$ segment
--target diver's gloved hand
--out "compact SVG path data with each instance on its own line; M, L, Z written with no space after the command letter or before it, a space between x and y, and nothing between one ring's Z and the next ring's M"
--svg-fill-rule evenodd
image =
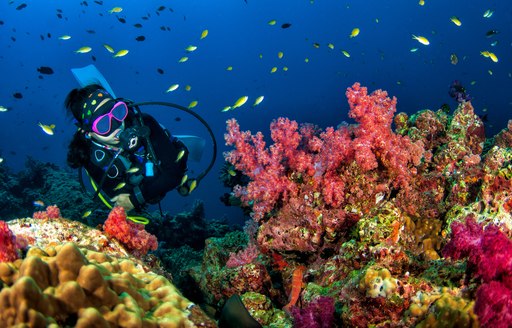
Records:
M115 203L116 206L120 206L124 208L127 213L129 211L135 208L131 201L129 197L130 197L130 194L126 193L122 193L124 194L120 194L111 199L112 202L116 202Z

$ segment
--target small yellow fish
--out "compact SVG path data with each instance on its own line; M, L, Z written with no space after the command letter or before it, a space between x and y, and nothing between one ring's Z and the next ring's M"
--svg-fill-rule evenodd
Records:
M192 52L196 50L197 48L197 46L191 45L188 46L184 49L188 52Z
M228 71L232 71L233 69L233 67L231 66L229 66L225 69Z
M206 28L205 30L203 30L201 34L200 39L202 39L206 38L209 32Z
M259 58L262 59L263 57L263 55L261 54L259 54Z
M185 150L181 149L183 150L179 150L181 151L179 152L175 161L176 163L182 159L185 153Z
M186 91L190 91L191 90L191 86L190 85L186 85L185 88Z
M462 24L460 20L455 16L453 16L449 19L457 26L461 26Z
M272 67L272 68L270 72L271 73L275 73L277 71L277 67Z
M493 71L489 69L488 72L489 75L493 75Z
M422 44L425 45L429 45L430 43L429 41L426 37L422 36L418 36L412 35L412 38L416 40Z
M174 84L170 86L166 91L166 93L167 93L177 90L179 88L179 84Z
M121 7L113 7L112 9L108 11L111 14L115 13L119 13L123 11L123 8Z
M495 11L493 11L489 9L485 11L483 15L484 18L488 18L492 17L492 16L494 12Z
M456 65L458 62L458 58L456 54L454 53L453 52L450 56L450 60L451 64Z
M193 179L189 186L189 191L187 192L191 193L197 186L197 180L194 179L194 181Z
M182 178L180 184L181 187L187 180L188 178L188 175L185 174Z
M4 160L1 156L0 159L0 163L3 163Z
M288 67L286 66L285 65L282 69L284 70L282 71L288 71Z
M285 54L281 51L279 51L277 55L279 59L282 59L284 55Z
M53 129L54 131L55 126L54 124L48 125L42 124L40 121L38 124L45 133L49 135L53 135L54 133Z
M87 211L83 213L82 218L86 218L92 214L92 210L87 210Z
M271 20L267 23L272 26L276 24L278 22L275 20Z
M230 106L226 106L220 111L222 112L226 112L232 109L232 107Z
M309 61L309 58L305 58L304 61L306 63L310 62Z
M239 98L232 107L232 109L234 109L242 106L247 102L248 98L248 96L243 96Z
M83 46L85 47L82 47L76 50L75 53L79 53L84 54L89 52L93 49L92 48L88 46Z
M198 101L195 100L193 101L189 104L188 108L191 109L197 106L198 105Z
M121 182L112 190L116 191L122 189L126 184L126 182Z
M419 49L416 47L412 48L411 47L410 52L415 52Z
M71 39L71 36L69 35L63 35L58 38L61 40L67 40Z
M348 58L350 58L350 54L345 50L342 50L343 55Z
M126 56L129 52L129 50L123 49L124 50L119 50L115 55L114 53L113 58Z
M183 57L181 57L178 62L181 63L186 62L189 58L185 56Z
M257 97L253 105L253 107L258 105L264 100L264 96L260 96L258 97Z
M494 53L487 51L481 51L480 54L485 57L488 58L489 58L494 62L498 62L498 58L497 57Z
M41 200L37 200L33 201L33 204L34 206L43 207L45 206L44 202Z
M318 49L320 46L320 44L316 42L315 43L314 41L313 46Z
M327 47L328 45L328 49L329 48L332 50L334 50L335 47L334 44L330 43L328 43Z
M360 29L358 28L354 28L351 32L349 36L351 38L353 38L359 35L360 31Z
M229 175L234 177L235 175L236 177L236 172L232 169L228 169L227 172Z
M474 80L470 82L470 85L475 85L477 82Z
M9 109L7 107L0 105L0 112L7 112Z
M424 6L425 5L425 1L423 0L419 0L419 4L420 6Z
M132 167L125 172L128 174L132 174L137 172L141 169L140 168L135 166L133 167Z
M103 46L108 52L113 53L115 52L113 48L109 45L107 44L103 44Z

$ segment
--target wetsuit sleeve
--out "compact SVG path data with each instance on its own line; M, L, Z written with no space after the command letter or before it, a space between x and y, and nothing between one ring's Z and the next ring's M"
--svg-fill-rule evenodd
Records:
M154 176L145 176L141 183L138 187L140 188L140 193L145 201L152 204L158 203L169 191L177 187L181 182L181 180L187 169L188 150L182 142L175 138L170 138L166 132L154 118L147 114L143 114L144 123L150 130L150 139L157 158L160 164L158 169L155 164L154 172ZM136 197L135 190L131 194L130 199L136 208L140 207L140 197ZM176 160L181 150L185 151L180 160Z

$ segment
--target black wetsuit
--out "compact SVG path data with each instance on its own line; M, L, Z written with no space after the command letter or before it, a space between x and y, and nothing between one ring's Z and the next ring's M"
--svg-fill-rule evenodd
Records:
M94 181L96 185L100 184L103 177L105 177L100 190L111 198L123 193L128 193L132 203L137 210L142 209L146 203L156 204L171 190L179 186L187 169L188 151L184 144L166 130L150 115L142 114L143 124L150 129L149 138L159 163L154 163L150 158L147 142L143 137L140 147L134 152L122 151L116 158L105 176L105 171L118 152L91 140L91 154L90 159L85 168ZM131 112L125 121L125 129L140 124ZM177 158L181 150L185 150L183 155L179 161ZM151 169L148 165L153 167L153 173L151 176Z

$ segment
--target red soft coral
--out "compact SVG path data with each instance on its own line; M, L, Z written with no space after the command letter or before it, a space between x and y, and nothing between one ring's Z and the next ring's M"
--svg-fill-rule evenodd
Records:
M105 232L110 236L115 238L123 244L136 255L145 255L150 250L156 250L158 246L156 237L144 230L144 226L141 224L137 224L127 219L127 218L124 208L118 206L113 208L109 214L108 218L105 222L103 227Z
M9 228L6 222L0 220L0 262L10 262L14 261L18 258L16 238L12 231Z
M245 206L252 206L252 218L263 226L258 232L258 241L262 250L315 251L325 246L325 239L334 243L340 235L339 230L348 228L347 221L346 205L351 204L351 212L368 212L375 204L375 199L391 192L391 187L402 199L407 199L413 186L412 182L424 151L421 141L413 142L407 137L396 134L391 129L393 116L396 110L396 99L388 97L386 92L378 90L370 94L356 82L346 93L350 107L350 115L360 124L347 127L328 128L323 131L310 124L300 124L287 118L278 118L271 123L270 130L273 143L267 147L260 132L253 135L250 131L242 131L235 119L227 121L226 145L234 146L235 150L225 153L226 160L250 179L246 186L235 185L233 194L240 199Z

